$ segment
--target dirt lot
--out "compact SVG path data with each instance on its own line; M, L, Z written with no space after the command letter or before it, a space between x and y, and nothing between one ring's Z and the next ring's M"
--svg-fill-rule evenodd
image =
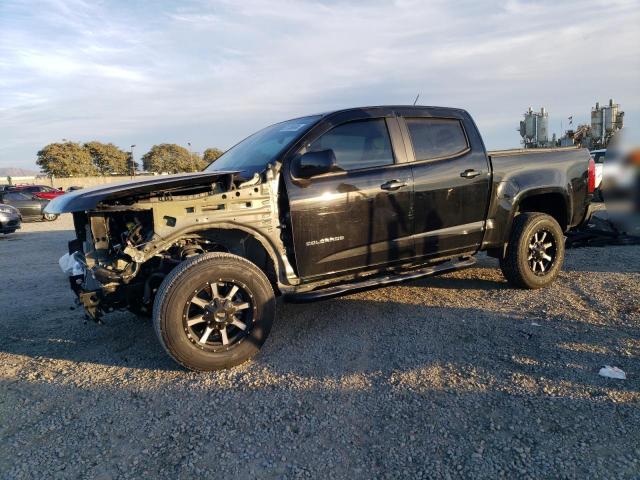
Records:
M82 311L72 308L72 295L56 262L71 235L69 217L52 223L26 224L20 233L0 239L0 478L205 478L382 477L443 478L640 478L640 246L569 250L565 272L552 288L534 292L509 289L492 259L482 258L476 269L310 305L280 305L279 318L264 349L253 361L230 371L198 375L181 370L166 356L148 322L124 312L110 315L105 326L84 323ZM597 376L603 364L617 365L629 375L626 381Z

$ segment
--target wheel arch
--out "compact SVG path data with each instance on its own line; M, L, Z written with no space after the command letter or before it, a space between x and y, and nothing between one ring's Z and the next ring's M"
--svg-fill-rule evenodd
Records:
M216 225L198 232L199 235L225 248L230 253L237 255L250 261L263 271L272 284L275 292L279 293L279 282L281 267L278 256L275 249L267 239L258 233L248 228L235 225L222 226Z
M540 187L519 191L513 198L508 206L503 207L504 228L496 235L487 250L489 255L498 258L506 253L506 249L513 229L513 224L516 217L521 213L538 212L548 214L556 220L564 233L569 228L570 222L571 205L569 196L567 191L559 187Z
M221 222L219 223L195 226L177 232L169 238L165 238L163 242L164 246L168 247L183 238L195 235L212 242L217 246L223 247L223 251L235 254L250 261L263 270L269 279L275 291L279 294L281 285L287 284L286 275L288 268L282 256L278 254L278 250L268 238L257 230L247 226L229 222Z
M538 212L548 214L556 220L564 232L568 227L570 220L569 215L571 210L569 197L566 191L556 187L545 188L529 190L522 193L516 197L512 211L512 219L520 213L531 212Z

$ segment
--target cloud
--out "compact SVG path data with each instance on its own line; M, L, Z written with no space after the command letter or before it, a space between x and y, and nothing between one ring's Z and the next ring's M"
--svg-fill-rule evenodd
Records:
M559 120L571 114L586 122L591 104L615 96L627 112L626 122L632 127L640 111L637 81L640 76L639 33L640 5L639 1L588 1L424 2L401 0L390 2L256 0L196 1L176 3L104 2L50 0L28 5L17 0L6 0L0 4L0 166L32 166L39 147L62 138L112 141L123 146L136 143L140 152L158 142L192 143L198 151L212 145L224 148L267 123L297 115L363 104L409 103L421 92L421 103L465 107L475 116L490 148L516 146L520 140L515 130L521 114L529 105L548 107L552 129L559 131Z

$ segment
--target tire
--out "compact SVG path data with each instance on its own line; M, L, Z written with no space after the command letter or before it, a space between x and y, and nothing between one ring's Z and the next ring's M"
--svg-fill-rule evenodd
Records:
M15 233L16 230L9 230L11 231L6 231L2 233L5 235L7 235Z
M43 215L43 219L46 221L55 221L58 217L58 215L56 214L52 214L44 213Z
M176 267L163 281L156 295L153 308L153 322L158 339L169 355L185 368L196 371L208 371L230 368L249 360L258 352L270 332L276 313L275 295L271 284L265 275L256 265L241 257L232 254L215 252L195 256Z
M564 259L564 236L561 227L554 218L546 214L532 212L534 213L522 213L515 218L505 256L500 259L500 267L504 276L510 284L519 288L534 289L545 287L552 283L556 278L561 270ZM550 262L547 258L551 258Z

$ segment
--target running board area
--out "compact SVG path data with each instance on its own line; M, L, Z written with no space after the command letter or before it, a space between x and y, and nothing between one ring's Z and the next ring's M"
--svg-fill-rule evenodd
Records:
M442 274L470 267L476 264L476 259L473 257L466 258L453 261L449 261L438 265L396 274L389 274L365 279L367 280L357 281L299 293L290 293L284 295L284 300L291 303L306 303L328 299L367 290L430 276Z

